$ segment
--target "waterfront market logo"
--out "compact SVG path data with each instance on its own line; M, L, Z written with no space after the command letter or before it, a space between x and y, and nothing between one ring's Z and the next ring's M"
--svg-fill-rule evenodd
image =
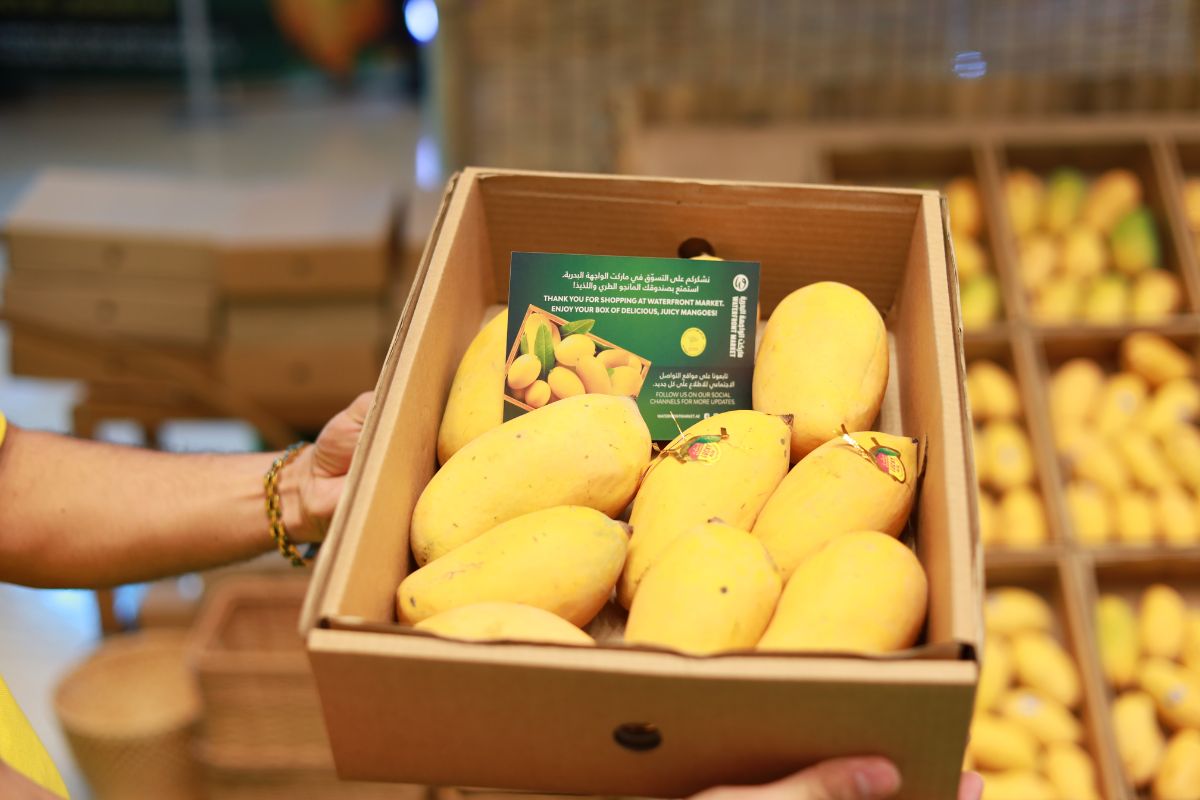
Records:
M743 274L737 274L733 280L733 287L736 291L741 292L745 291L749 285L749 280L747 276Z

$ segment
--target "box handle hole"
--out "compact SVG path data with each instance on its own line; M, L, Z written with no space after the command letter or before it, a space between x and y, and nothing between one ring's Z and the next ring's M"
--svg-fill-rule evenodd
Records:
M705 239L697 237L693 237L685 240L678 247L678 257L688 259L701 255L715 256L715 250L711 244Z
M651 723L625 723L614 728L613 737L618 744L627 749L638 752L648 751L656 748L662 743L662 735L657 726Z

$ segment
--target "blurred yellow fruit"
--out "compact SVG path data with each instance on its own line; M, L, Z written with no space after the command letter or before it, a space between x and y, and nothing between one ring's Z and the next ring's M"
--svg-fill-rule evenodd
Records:
M1007 490L1001 498L999 512L1000 538L1005 545L1015 548L1032 548L1045 545L1049 539L1044 507L1038 494L1027 486L1021 486Z
M1186 623L1185 640L1182 659L1183 664L1195 673L1200 674L1200 610L1190 610Z
M1117 270L1127 275L1136 275L1160 266L1160 254L1157 231L1153 216L1149 209L1143 207L1128 213L1120 218L1112 230L1110 240L1112 251L1113 263Z
M1084 294L1081 316L1083 320L1095 324L1117 324L1125 320L1129 315L1130 289L1128 280L1122 276L1112 273L1095 277L1089 284Z
M1062 364L1052 375L1049 390L1050 410L1053 423L1058 426L1068 421L1084 421L1089 419L1106 379L1104 372L1095 361L1085 358L1074 358Z
M984 712L973 716L968 745L975 763L979 768L1000 770L1017 769L1034 769L1037 765L1039 745L1034 736L1018 723L991 713Z
M1036 233L1019 243L1018 264L1022 284L1027 291L1035 291L1042 287L1056 271L1059 252L1057 244L1051 236Z
M1017 723L1033 734L1036 739L1045 746L1060 742L1080 742L1083 735L1082 724L1066 707L1054 700L1030 689L1020 688L1010 691L1001 698L999 705L1000 715Z
M1071 421L1058 424L1053 431L1056 449L1065 461L1070 464L1084 457L1093 450L1096 439L1094 433L1085 422L1077 421Z
M1158 439L1168 460L1181 480L1194 491L1200 492L1200 433L1193 425L1180 423L1168 427L1158 432Z
M1161 335L1147 331L1138 331L1126 337L1120 345L1120 359L1124 369L1136 373L1142 377L1152 386L1157 386L1174 379L1189 377L1195 373L1195 360L1189 353Z
M980 542L986 548L1000 544L999 513L996 504L987 493L981 490L978 496L979 501L978 505L980 521Z
M967 281L990 272L989 260L985 251L975 239L959 233L953 234L954 242L955 260L960 281Z
M1004 638L997 635L990 635L986 638L975 700L975 713L992 710L1012 684L1013 672L1010 649Z
M1160 717L1168 726L1175 730L1186 728L1200 729L1200 675L1166 658L1148 658L1142 662L1138 672L1138 683L1141 689L1153 697Z
M982 457L986 464L986 473L989 485L1000 491L1028 484L1034 479L1034 462L1029 440L1023 429L1010 421L995 421L983 426L975 442L983 451Z
M1150 434L1157 434L1178 424L1192 422L1200 412L1200 386L1191 378L1182 378L1169 381L1161 385L1150 399L1135 421L1139 428Z
M1132 427L1117 434L1113 440L1118 451L1124 460L1129 472L1135 483L1144 489L1152 490L1175 481L1174 471L1166 459L1159 445L1151 435L1140 429Z
M1050 630L1052 622L1052 613L1048 604L1042 597L1027 589L1016 587L1001 587L987 591L984 607L985 628L990 636L1011 636L1022 632Z
M1188 226L1193 231L1200 232L1200 178L1191 177L1185 180L1183 199Z
M1072 276L1056 276L1046 281L1030 300L1030 315L1036 321L1042 324L1060 324L1069 322L1077 318L1080 312L1083 298L1083 286L1080 280Z
M1040 773L1030 770L1008 770L999 772L981 772L984 782L981 800L1030 800L1034 798L1056 798L1056 789Z
M1100 175L1092 184L1085 200L1082 216L1085 223L1101 233L1108 233L1121 217L1137 208L1142 199L1142 189L1140 179L1128 169L1112 169Z
M1123 689L1133 684L1141 652L1137 617L1131 604L1120 595L1105 594L1098 599L1095 611L1096 634L1101 666L1108 684L1115 689Z
M1164 541L1175 546L1188 546L1200 543L1200 517L1197 513L1195 499L1184 489L1173 483L1165 483L1153 493L1154 497L1158 528Z
M1168 743L1160 766L1152 787L1154 800L1200 800L1200 730L1182 730L1175 734Z
M1008 371L990 360L977 359L968 366L966 373L967 392L974 420L978 422L1001 419L1014 419L1020 415L1021 407L1019 391L1013 378Z
M971 177L958 177L948 182L943 190L946 197L951 231L955 234L970 237L977 237L983 228L983 209L977 182Z
M1187 630L1188 610L1183 597L1173 588L1164 584L1154 584L1146 589L1142 595L1139 619L1139 637L1142 651L1146 656L1167 659L1177 659L1181 656Z
M988 274L980 274L969 280L963 281L960 285L960 303L962 324L965 330L975 330L988 326L998 319L1001 309L1001 299L999 285L994 275Z
M1098 790L1095 764L1089 755L1079 745L1068 742L1058 742L1047 748L1043 763L1045 775L1053 786L1059 798L1070 798L1074 800L1100 800L1100 795Z
M1065 496L1075 538L1086 545L1100 545L1112 539L1112 510L1106 494L1097 486L1088 482L1072 481L1066 489Z
M1014 669L1018 682L1035 689L1068 708L1075 708L1081 700L1082 688L1079 673L1074 661L1060 643L1046 632L1024 632L1014 636L1011 643Z
M1014 233L1021 239L1035 229L1041 217L1044 189L1042 181L1037 175L1026 169L1016 169L1010 171L1006 177L1005 188L1007 206Z
M1077 221L1080 215L1087 192L1087 180L1080 171L1070 168L1061 168L1051 173L1047 180L1043 222L1043 227L1051 233L1058 234L1063 232Z
M1096 404L1095 422L1097 431L1105 436L1115 434L1127 429L1146 401L1149 391L1149 387L1140 375L1130 372L1122 372L1112 376L1102 389Z
M1099 440L1089 449L1085 450L1082 456L1072 461L1073 471L1076 477L1096 484L1111 494L1121 492L1127 489L1130 483L1128 471L1123 461L1106 442Z
M1112 705L1112 724L1119 755L1128 780L1138 787L1146 786L1154 778L1163 757L1165 742L1155 716L1155 706L1153 698L1144 691L1127 691L1117 698Z
M1081 278L1091 278L1104 273L1108 265L1108 251L1102 238L1092 227L1076 226L1067 231L1062 241L1058 262L1059 268L1064 274Z
M1183 289L1179 279L1175 274L1164 269L1154 269L1142 273L1134 280L1130 303L1131 318L1135 321L1144 322L1159 322L1167 319L1181 310L1183 306Z
M1153 542L1157 535L1157 521L1155 508L1147 495L1136 489L1128 489L1114 493L1114 506L1116 514L1116 532L1118 541L1128 544L1147 544Z

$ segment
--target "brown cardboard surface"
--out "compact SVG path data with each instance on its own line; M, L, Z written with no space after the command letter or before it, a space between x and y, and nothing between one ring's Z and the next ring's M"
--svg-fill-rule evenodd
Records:
M80 273L58 273L35 269L18 268L9 271L4 288L5 305L15 313L34 321L87 335L130 338L167 344L202 346L214 338L216 297L211 284L201 281L122 276L118 277Z
M379 349L375 340L356 344L315 344L231 343L222 348L219 358L221 377L231 389L268 406L295 407L300 404L331 400L347 404L358 394L374 386L380 365Z
M379 383L376 401L309 597L309 648L340 772L347 777L574 792L679 795L716 783L767 779L829 755L880 751L896 758L905 772L905 798L950 797L956 784L977 667L978 588L957 319L939 201L930 193L652 180L468 170L458 178L421 267L419 292L402 321ZM626 648L575 649L531 645L477 646L396 632L347 630L359 625L390 630L394 589L408 568L406 521L433 468L435 435L453 371L489 305L503 301L511 249L671 256L680 241L703 234L726 256L763 262L764 307L771 308L787 292L815 279L836 278L863 288L885 312L894 345L895 397L879 420L880 429L919 436L926 442L926 468L916 520L918 550L930 577L932 602L926 641L940 657L904 660L750 655L704 659ZM664 733L662 747L636 754L613 743L615 725L653 721ZM425 735L412 737L411 719L423 719Z
M810 182L822 178L815 147L803 127L782 125L769 127L663 125L645 128L619 143L616 159L618 171L626 174L682 176L704 179L755 181Z
M44 336L24 325L14 324L10 326L10 369L14 375L106 382L123 382L143 385L150 380L143 371L139 370L137 360L118 352L109 353L105 357L97 358L85 353L80 353L63 340ZM197 372L212 372L211 361L206 351L189 348L163 348L163 354ZM156 381L158 386L171 387L175 384L168 380Z
M368 343L373 347L380 343L383 333L384 318L381 304L373 300L326 301L321 302L263 303L231 303L226 307L223 340L232 345L271 344L341 344L360 345Z

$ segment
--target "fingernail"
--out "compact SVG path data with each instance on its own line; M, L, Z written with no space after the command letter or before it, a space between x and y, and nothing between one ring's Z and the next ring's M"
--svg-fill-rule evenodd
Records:
M854 776L854 780L861 800L880 800L891 796L899 790L901 781L900 775L895 766L885 761L878 761L865 764L857 769Z

